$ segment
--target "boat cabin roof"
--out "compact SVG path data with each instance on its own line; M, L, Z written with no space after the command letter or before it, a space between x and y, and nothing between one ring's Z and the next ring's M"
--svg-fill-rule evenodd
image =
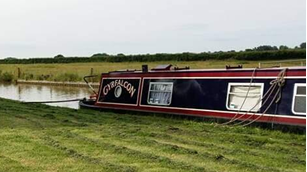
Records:
M113 71L108 72L111 73L159 73L164 72L162 73L175 72L187 72L214 71L248 71L253 70L256 68L243 68L242 65L237 66L239 67L234 67L226 66L226 68L222 69L223 68L213 69L191 69L187 66L182 68L177 67L173 67L171 64L167 64L165 65L159 65L149 70L146 67L146 71L144 71L144 67L143 66L143 70L132 69L128 69ZM261 68L256 69L258 70L262 70L260 71L267 70L271 70L269 71L275 70L279 70L287 68L288 69L306 69L306 66L295 66L291 67L279 67Z

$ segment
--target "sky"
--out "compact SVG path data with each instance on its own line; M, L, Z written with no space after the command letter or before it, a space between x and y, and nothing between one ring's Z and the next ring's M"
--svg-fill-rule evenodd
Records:
M261 45L286 45L290 47L297 46L301 43L306 41L306 0L173 0L0 0L0 58L13 57L19 58L40 57L52 57L61 53L65 56L90 56L96 53L118 54L119 53L130 54L198 52L240 50L251 48Z

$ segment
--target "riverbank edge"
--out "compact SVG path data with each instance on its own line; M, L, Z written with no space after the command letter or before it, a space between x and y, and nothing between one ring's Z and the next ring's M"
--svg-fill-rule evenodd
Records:
M88 85L84 82L64 82L48 81L31 80L16 80L15 83L18 84L26 84L43 85L47 85L60 86L64 86L81 87L88 87ZM100 84L101 83L93 82L95 83L90 83L91 86L95 88L98 88Z

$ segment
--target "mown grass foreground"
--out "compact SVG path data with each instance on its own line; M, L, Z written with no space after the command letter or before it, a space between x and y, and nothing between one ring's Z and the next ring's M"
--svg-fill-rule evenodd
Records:
M230 126L223 126L208 122L200 122L174 117L168 117L152 115L144 115L122 114L89 110L76 110L65 108L52 107L38 104L25 104L8 100L0 99L0 171L100 171L221 171L268 171L272 172L279 171L305 171L306 165L305 148L306 138L305 134L284 133L280 131L252 127Z

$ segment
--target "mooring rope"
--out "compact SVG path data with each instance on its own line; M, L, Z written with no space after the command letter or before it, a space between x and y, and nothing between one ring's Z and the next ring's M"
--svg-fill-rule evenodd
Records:
M275 101L276 105L281 99L282 93L281 95L282 91L282 87L284 86L285 80L286 79L284 79L287 68L283 69L278 75L278 77L274 80L270 82L270 84L277 85L278 85L279 88L278 89L272 100L268 106L263 112L263 113L256 118L249 122L243 125L244 126L250 125L251 124L255 122L261 118L267 111L272 105Z
M277 98L276 95L280 94L279 99L275 102L278 103L280 101L281 97L281 89L284 85L285 81L285 77L287 69L283 69L279 74L277 78L274 80L270 82L271 86L270 88L262 99L254 106L252 110L259 105L261 101L263 101L266 96L268 95L268 96L264 102L260 109L265 105L266 105L273 93L277 86L279 86L279 88L276 93L273 100L268 107L261 116L263 116L270 108L273 104L272 102ZM240 125L248 121L253 118L256 114L255 113L251 115L250 116L250 117L234 125ZM250 111L249 111L243 116L247 115ZM259 120L260 118L256 119ZM270 93L269 95L267 94Z
M243 106L244 105L249 93L251 86L253 82L253 80L257 69L256 67L253 71L249 85L247 92L243 101L240 107L237 111L237 112L228 122L222 123L222 125L226 125L231 123L237 120L238 119L236 119L240 112Z
M259 108L258 109L258 110L262 108L266 103L267 102L274 91L276 86L272 85L263 97L262 99L259 99L256 105L248 111L243 114L240 118L237 118L237 120L238 120L243 117L247 115L249 112L250 114L252 110L263 100L264 100L261 107ZM254 112L247 118L246 118L243 120L239 122L234 124L235 125L239 125L247 121L252 118L255 114L255 112ZM269 94L267 97L266 96L267 94L268 92ZM265 96L266 97L266 99L264 101ZM273 88L272 90L270 89Z
M274 91L276 87L276 85L271 85L270 87L261 99L260 98L257 102L250 110L246 112L236 119L237 120L238 120L243 117L245 116L252 111L255 107L259 105L259 103L263 101L262 105L259 109L258 107L258 110L261 109L262 106L266 104L266 102L267 102ZM238 125L242 123L243 123L251 118L252 118L253 114L254 115L256 114L254 113L247 118L238 123L237 123L233 125Z
M264 101L262 105L259 109L261 109L266 103L267 102L277 86L279 86L279 88L274 96L274 97L269 105L264 112L255 119L248 123L243 125L244 126L248 125L256 121L267 112L267 111L270 107L272 104L272 102L278 103L281 97L281 88L284 84L285 81L284 78L286 71L287 68L285 68L279 73L276 79L271 81L270 84L271 85L269 89L267 91L262 98L257 101L256 105L255 105L249 110L243 114L242 113L239 117L239 112L242 108L242 107L245 102L246 101L249 90L248 91L242 104L240 108L231 120L225 123L221 123L224 125L226 125L234 122L240 119L250 113L263 99ZM252 118L255 114L254 112L252 115L240 122L233 125L238 125L243 123ZM275 100L277 96L278 93L279 95L276 101ZM253 74L252 76L251 80L252 82ZM251 83L250 81L250 85L251 87Z
M71 99L69 100L62 100L48 101L40 101L26 102L22 102L27 104L34 103L57 103L70 102L79 101L84 99Z
M94 94L97 95L97 92L95 90L90 84L87 80L86 78L98 77L97 76L99 75L92 75L88 76L84 76L83 80L84 80Z

